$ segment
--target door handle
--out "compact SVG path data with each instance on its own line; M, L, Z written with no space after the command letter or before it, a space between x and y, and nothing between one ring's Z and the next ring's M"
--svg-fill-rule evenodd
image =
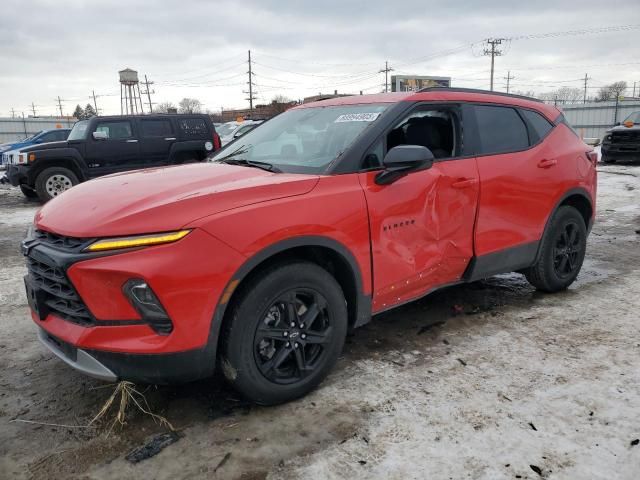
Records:
M125 141L128 143L136 143L139 141L136 139L130 139Z
M453 183L452 182L452 187L458 189L467 188L473 186L477 183L477 179L473 178L467 178L465 179L461 179Z
M167 141L172 141L176 140L176 137L167 137L163 139Z
M537 166L540 168L548 168L552 167L557 164L557 160L553 159L543 159L538 162Z

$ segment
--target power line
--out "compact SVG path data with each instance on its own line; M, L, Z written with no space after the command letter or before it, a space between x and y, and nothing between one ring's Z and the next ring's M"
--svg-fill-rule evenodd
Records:
M484 42L491 47L489 48L485 48L483 54L485 56L491 56L491 70L490 91L494 91L494 67L495 57L502 55L502 51L497 49L496 47L502 44L506 39L502 38L489 38Z
M245 99L249 101L249 105L250 113L254 112L253 111L253 102L256 98L253 89L254 84L252 76L253 76L251 54L251 50L248 50L248 83L247 81L248 87L248 92L242 92L250 95Z
M584 83L584 90L583 103L586 103L587 97L587 84L589 79L590 79L586 73L585 72Z
M388 80L388 76L389 72L393 71L394 69L389 67L388 65L388 61L385 61L385 68L379 71L378 73L384 73L385 75L385 85L384 83L385 89L385 93L388 92L389 83Z
M515 79L515 77L511 75L510 71L508 71L508 73L506 77L502 77L507 81L506 86L506 93L509 93L510 81L511 80Z
M142 94L146 94L148 99L149 113L153 113L152 108L151 93L156 93L151 91L149 87L155 83L153 82L148 81L146 73L144 77L145 81L140 83L143 83L146 87L146 91L141 92Z

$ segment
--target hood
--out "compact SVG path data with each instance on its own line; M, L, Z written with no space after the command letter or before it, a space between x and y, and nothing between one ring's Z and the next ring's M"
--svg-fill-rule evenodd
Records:
M31 144L31 142L27 142L28 147L21 150L24 152L38 151L59 148L63 148L67 147L67 141L58 141L56 142L52 142L36 144Z
M319 177L312 175L273 173L257 168L210 163L202 163L144 170L112 175L82 183L50 201L37 212L35 219L37 228L66 236L79 237L97 237L118 236L169 231L179 229L200 218L243 206L308 193L317 184Z

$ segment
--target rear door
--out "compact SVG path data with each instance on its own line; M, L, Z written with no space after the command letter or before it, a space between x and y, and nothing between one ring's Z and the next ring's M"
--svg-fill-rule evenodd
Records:
M143 162L150 166L164 164L168 163L169 156L171 149L177 138L170 118L139 118L140 143L140 152Z
M472 105L476 126L474 131L481 186L475 241L476 255L492 259L493 268L498 270L523 268L533 261L548 217L563 189L562 178L570 178L576 174L566 170L574 168L573 157L567 162L562 151L551 147L548 138L554 134L553 125L538 112L499 105Z
M109 120L105 119L97 122L87 138L85 160L91 176L97 176L137 168L143 165L140 159L139 143L132 120L126 119ZM107 133L107 138L98 140L94 139L92 134L97 131Z
M461 110L457 105L421 105L402 117L369 151L364 160L364 166L371 170L358 174L365 193L369 213L374 277L374 311L380 311L421 296L438 286L459 281L473 255L473 231L479 187L477 167L473 156L467 156L463 145L464 125ZM375 179L385 153L394 146L408 144L426 146L437 156L431 169L411 173L389 185L376 185Z

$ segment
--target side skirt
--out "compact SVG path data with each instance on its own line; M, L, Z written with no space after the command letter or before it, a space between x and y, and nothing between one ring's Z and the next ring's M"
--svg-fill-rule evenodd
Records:
M472 258L463 276L463 281L468 282L472 282L498 274L516 271L529 267L534 264L538 250L540 242L536 241L499 251L477 257Z

